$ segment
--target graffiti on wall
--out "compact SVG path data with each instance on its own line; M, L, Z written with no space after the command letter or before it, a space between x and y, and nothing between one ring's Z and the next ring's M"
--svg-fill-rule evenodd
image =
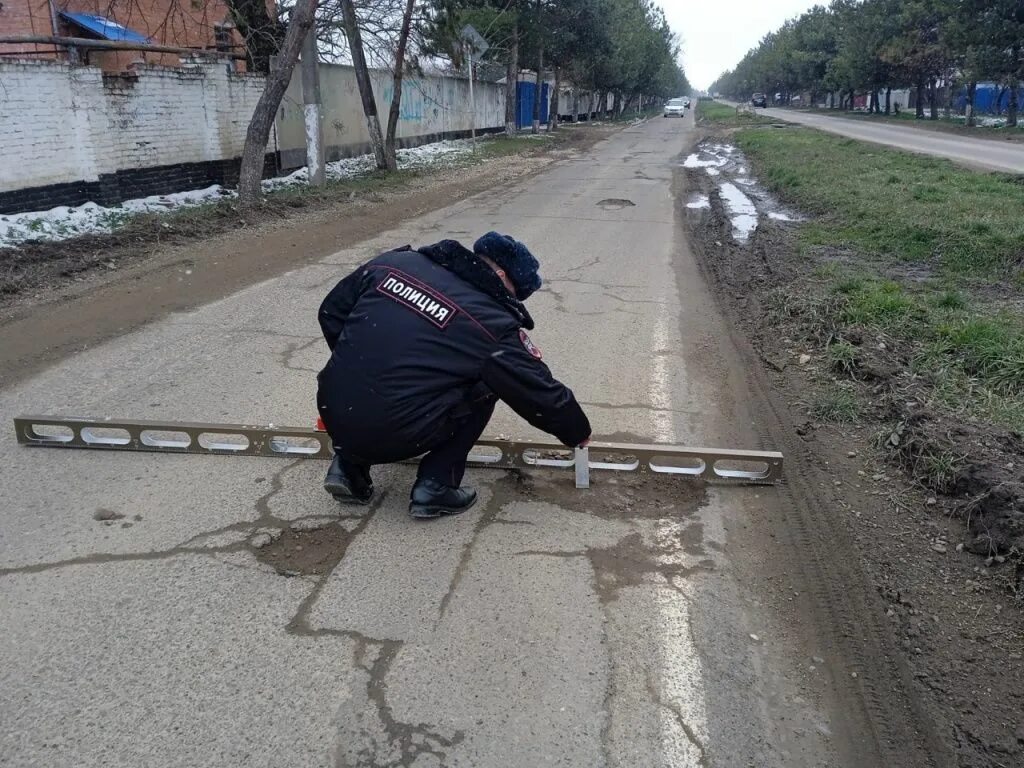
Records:
M403 121L421 121L424 117L424 100L423 85L420 80L404 78L402 84L402 88L399 117ZM393 82L386 85L383 92L384 103L390 104L394 95L394 87Z

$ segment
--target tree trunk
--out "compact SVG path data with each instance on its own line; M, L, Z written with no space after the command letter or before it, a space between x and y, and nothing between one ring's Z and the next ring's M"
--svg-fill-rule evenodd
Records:
M388 171L397 171L396 142L397 127L400 115L405 54L411 25L411 18L414 7L415 0L407 0L397 45L395 67L393 77L393 93L389 113L384 146L385 160Z
M877 114L879 110L878 109L878 91L873 87L869 97L868 110L869 114Z
M558 130L558 118L560 105L561 67L554 67L554 85L553 92L550 97L548 126L549 132Z
M1007 108L1007 127L1016 127L1018 123L1018 91L1020 84L1017 75L1020 71L1019 67L1011 77L1009 83L1010 90ZM1017 62L1021 62L1021 47L1018 45L1011 46L1012 61Z
M239 178L239 201L246 205L257 202L261 196L261 182L263 173L265 152L271 128L282 98L288 86L304 40L314 21L317 0L298 0L292 11L291 16L277 60L277 66L268 74L264 88L249 123L243 150Z
M924 119L924 84L922 80L918 80L915 86L915 119Z
M975 127L975 121L974 104L976 92L977 82L975 79L968 82L967 93L967 97L965 110L966 114L966 125L969 127Z
M542 19L543 15L542 0L536 0L536 16L535 23L538 31L537 50L537 62L535 82L535 88L532 109L531 133L535 135L540 133L540 121L542 109L542 96L544 77L544 58L543 27Z
M887 86L886 90L885 101L885 114L886 116L890 115L891 111L891 96L892 90L891 86Z
M579 90L578 86L574 84L573 93L571 122L576 123L579 121L579 109L580 105L579 94Z
M544 81L543 72L543 52L540 51L538 61L538 69L535 80L535 89L532 110L532 115L531 134L538 134L540 130L540 122L542 111L542 101Z
M938 103L936 83L934 78L929 81L929 89L928 93L929 97L930 120L938 120Z
M613 118L617 118L619 116L621 104L621 91L616 90L613 95L613 99L612 114Z
M354 71L370 138L371 145L377 168L383 170L387 169L384 148L384 143L369 73L365 58L358 21L352 0L341 0L342 20L352 59Z
M506 102L505 131L508 136L515 136L517 132L518 112L519 36L518 18L512 30L510 51L506 69Z
M1010 79L1010 88L1008 97L1007 114L1007 127L1016 127L1018 122L1018 95L1019 81L1015 78Z
M854 107L854 103L855 95L854 89L850 89L849 92L848 110L853 111Z

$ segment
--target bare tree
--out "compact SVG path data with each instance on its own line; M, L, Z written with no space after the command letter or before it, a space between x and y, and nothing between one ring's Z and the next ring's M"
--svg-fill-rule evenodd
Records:
M260 199L265 152L271 128L282 98L289 84L304 39L313 25L318 0L296 0L277 60L277 66L267 75L267 80L248 127L242 157L239 179L239 200L244 204L252 204Z
M342 22L348 43L367 126L371 145L378 169L387 169L388 165L385 157L384 144L371 82L363 48L358 20L351 0L341 0Z
M397 170L397 162L395 142L398 122L400 117L400 106L402 94L402 85L405 66L405 58L415 0L407 0L404 12L396 50L393 80L393 92L388 119L386 135L384 146L385 159L388 170Z

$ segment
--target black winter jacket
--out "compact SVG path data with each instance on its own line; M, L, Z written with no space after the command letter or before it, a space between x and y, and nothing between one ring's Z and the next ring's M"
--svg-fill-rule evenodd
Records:
M319 322L333 355L319 376L321 413L333 437L354 452L385 462L416 456L451 420L467 413L467 402L493 393L534 426L549 433L568 446L576 446L591 435L590 423L569 388L555 380L525 331L533 328L533 321L523 304L510 294L493 269L453 239L415 250L406 247L382 254L340 281L320 305Z

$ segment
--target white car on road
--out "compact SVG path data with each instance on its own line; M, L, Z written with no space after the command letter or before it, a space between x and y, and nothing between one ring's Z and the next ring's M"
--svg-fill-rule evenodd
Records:
M689 99L685 98L675 98L670 100L665 104L663 113L666 118L675 116L678 117L685 117L686 111L689 107Z

